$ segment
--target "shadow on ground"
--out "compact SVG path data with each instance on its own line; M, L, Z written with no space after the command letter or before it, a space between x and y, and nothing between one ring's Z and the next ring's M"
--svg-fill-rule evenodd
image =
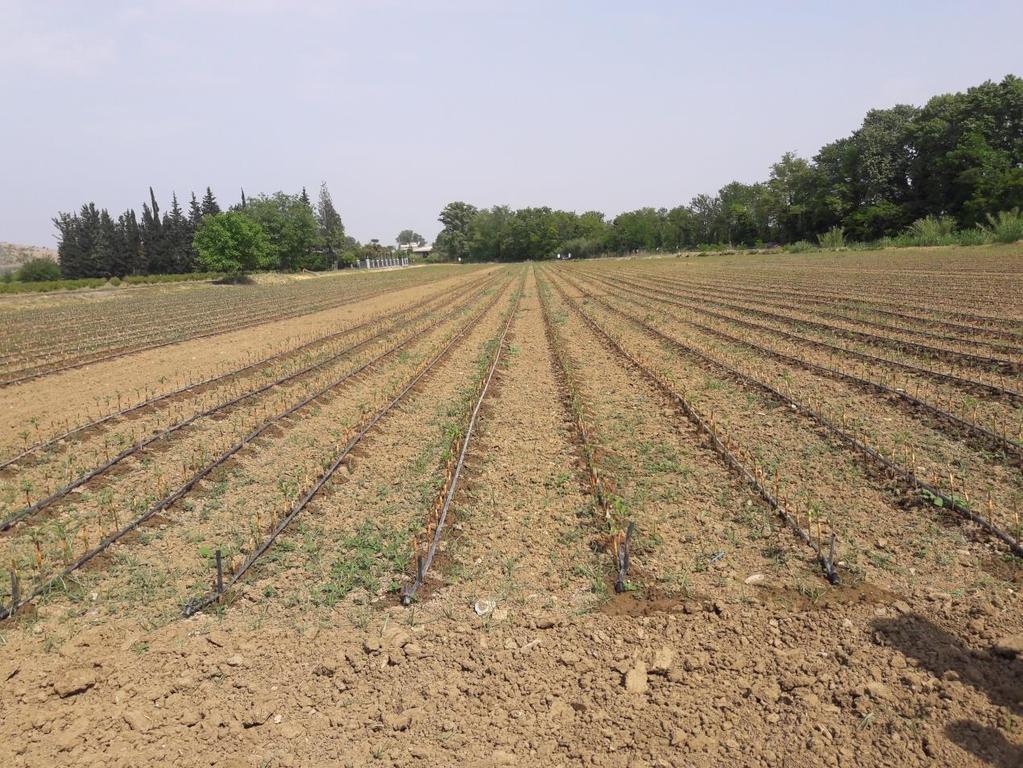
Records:
M1018 717L1023 715L1023 658L993 649L976 649L969 646L958 637L918 615L906 615L891 619L878 619L872 626L885 644L918 661L920 666L939 678L951 671L956 673L961 681L987 696L991 703ZM944 730L949 739L966 751L997 768L1023 768L1023 747L1013 744L1001 730L972 721L962 720L951 724Z

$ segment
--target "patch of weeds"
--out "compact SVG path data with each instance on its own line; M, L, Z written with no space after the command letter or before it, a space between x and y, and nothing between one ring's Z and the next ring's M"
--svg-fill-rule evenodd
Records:
M868 556L872 565L876 568L888 571L894 571L895 569L891 555L877 551L871 551Z
M938 508L945 508L948 502L941 496L937 495L926 489L922 489L921 494L925 501ZM964 499L954 494L951 498L954 503L961 508L969 510L969 506Z
M578 563L573 568L573 575L587 579L590 585L590 591L602 602L610 599L610 593L607 580L602 572L591 563Z
M373 595L379 590L383 581L387 579L386 589L392 590L397 588L396 576L406 569L409 561L409 549L407 545L407 535L370 521L363 523L355 534L342 542L339 548L340 552L332 564L328 582L320 586L316 601L331 607L355 589L363 589Z
M545 488L556 490L560 492L564 491L565 487L572 478L572 474L567 472L563 472L552 478L544 481Z
M687 569L682 568L677 570L672 569L665 571L661 579L662 582L668 585L674 590L686 594L690 594L691 590L691 584L690 575Z
M816 583L808 584L800 580L796 585L796 589L798 593L807 599L815 606L823 596L825 590L821 585Z

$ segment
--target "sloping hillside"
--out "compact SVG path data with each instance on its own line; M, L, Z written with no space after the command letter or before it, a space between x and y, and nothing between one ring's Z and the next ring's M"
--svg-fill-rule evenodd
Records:
M57 260L57 254L55 249L38 246L29 246L0 242L0 272L8 272L16 269L25 262L35 258L45 258L55 261Z

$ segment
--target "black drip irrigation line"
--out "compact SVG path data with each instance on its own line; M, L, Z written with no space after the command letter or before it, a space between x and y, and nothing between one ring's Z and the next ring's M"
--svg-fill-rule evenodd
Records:
M402 590L401 603L405 606L411 605L416 594L423 584L432 564L441 539L449 509L455 495L471 439L475 429L483 403L502 357L506 338L516 314L522 295L522 284L526 280L524 275L516 292L514 304L510 310L497 344L494 356L480 390L463 438L461 447L450 481L425 558L417 557L415 577Z
M771 293L775 298L785 298L803 301L809 304L821 304L844 307L853 310L870 312L925 324L932 323L956 329L961 332L972 334L995 333L1000 340L1007 341L1011 339L1017 343L1023 342L1023 338L1013 328L1019 326L1010 319L991 316L975 315L946 310L937 310L907 303L872 299L847 293L829 292L810 286L807 293L798 293L776 289L758 289L757 294ZM920 312L940 311L941 317L914 314L881 308L885 306L907 307ZM685 284L694 286L725 287L718 281L707 283L695 283L690 281ZM999 328L984 327L980 325L965 325L952 320L967 321L980 324L988 323ZM792 287L798 288L800 284L790 283ZM648 275L653 273L640 273Z
M642 328L651 336L687 354L726 372L745 386L758 389L814 420L846 444L863 454L891 476L902 480L904 484L930 496L933 502L941 501L941 508L948 508L981 527L1000 540L1017 556L1023 557L1023 547L1018 540L982 516L972 511L967 504L955 497L954 492L946 493L919 478L912 470L905 469L841 428L819 413L767 384L751 377L667 335L655 328L588 293L577 285L572 284L582 293L600 303L603 307Z
M326 311L372 299L394 290L394 286L381 290L365 290L360 286L354 290L359 291L339 302L326 301L309 305L293 312L244 322L228 327L224 327L201 334L181 337L167 341L147 343L132 347L119 347L115 350L99 357L80 358L69 364L55 368L46 368L44 364L22 371L23 375L16 379L0 381L0 388L33 380L70 370L81 368L92 364L198 339L208 338L248 328ZM428 280L420 285L429 285L448 278L441 276ZM31 373L23 373L30 369Z
M933 359L958 360L967 361L977 368L1016 375L1023 372L1023 365L1015 361L945 349L907 340L892 338L855 330L842 328L806 319L797 318L752 307L738 307L718 298L713 298L716 294L709 292L712 298L696 295L692 299L742 311L779 322L803 325L836 336L857 340L872 346L886 346ZM671 293L662 289L650 288L649 290Z
M839 584L840 578L834 563L836 539L832 533L829 555L825 555L821 547L816 544L808 531L803 529L788 511L781 499L776 497L742 462L719 437L713 427L680 395L665 381L637 359L574 303L557 283L551 280L564 301L611 351L634 368L651 382L696 426L698 431L707 435L714 450L724 462L730 468L755 490L768 505L777 512L791 531L813 551L826 579L832 584Z
M897 368L918 376L954 384L967 390L1005 398L1015 404L1023 404L1023 393L993 384L963 377L950 373L920 367L892 359L880 357L829 343L825 341L802 336L785 330L762 325L704 308L678 299L687 294L663 290L628 280L619 280L613 283L603 278L605 283L615 286L621 284L639 289L630 292L665 303L670 303L706 315L758 331L778 336L799 343L828 350L889 368ZM714 302L736 312L745 311L740 306ZM661 299L649 295L650 292L671 296L675 300ZM700 299L690 297L695 303Z
M459 290L461 285L432 297L405 307L400 307L395 311L384 317L372 318L345 329L330 333L303 343L296 347L290 348L224 373L207 378L147 399L136 404L105 415L90 422L73 427L58 435L30 446L17 455L0 462L0 471L30 455L50 448L58 443L83 431L95 428L109 421L129 415L142 409L182 394L240 376L255 368L266 365L285 357L298 354L314 346L332 341L359 331L378 323L393 323L402 315L442 299ZM469 286L470 290L486 281L476 281Z
M421 332L412 335L397 345L368 361L358 368L266 421L222 454L215 460L198 471L175 491L161 500L117 531L109 535L54 576L38 587L19 602L13 602L9 608L0 608L0 620L12 615L15 611L51 589L112 545L156 515L167 509L183 497L204 478L275 424L285 419L330 391L355 378L380 361L392 355L420 337ZM462 310L467 304L463 304L435 321L423 331L436 327Z
M572 421L586 467L590 491L597 505L603 512L607 523L613 523L613 501L602 479L602 474L595 461L595 448L591 439L590 432L583 419L583 402L578 390L578 383L569 370L568 352L563 341L557 333L551 320L551 313L546 285L541 290L537 277L538 293L545 333L554 363L554 371L563 392L562 401L568 415ZM614 526L609 524L616 571L615 593L622 593L626 588L630 563L630 546L636 525L629 520L624 533L614 531Z
M307 506L337 471L345 460L366 435L373 428L414 389L417 384L431 371L498 301L500 297L499 291L485 307L459 330L429 362L403 386L397 395L365 422L340 452L331 465L316 481L285 517L280 520L267 537L246 559L240 567L225 581L219 576L217 588L202 596L191 599L183 607L182 612L185 617L189 617L220 600L271 547L280 535Z
M221 335L261 325L283 321L308 314L335 309L351 304L371 299L388 293L392 288L362 294L347 299L336 304L330 304L309 310L303 310L232 326L228 328L168 341L136 347L54 368L50 368L7 380L0 380L0 389L72 370L134 354L145 352L187 342Z
M911 334L947 343L968 344L980 343L1002 354L1011 355L1020 353L1020 347L1001 339L997 342L988 340L977 340L937 333L932 330L885 324L868 318L846 315L833 310L833 306L811 299L793 296L773 296L758 290L744 287L741 292L728 287L715 284L710 285L678 280L640 271L639 276L657 285L666 286L690 293L705 292L717 298L726 297L734 301L751 301L768 308L797 312L804 311L797 303L813 306L830 306L831 309L815 309L812 314L842 322L861 324L882 332ZM969 330L977 335L984 335L977 329Z
M908 404L910 413L921 411L932 418L950 423L960 431L1003 453L1005 457L1014 456L1017 462L1023 462L1023 446L981 425L963 419L943 409L937 407L905 391L893 388L879 382L869 380L760 345L690 319L682 319L681 321L727 342L746 347L762 354L834 379L852 384L867 391L888 396ZM636 290L622 289L629 293L658 302L693 309L684 303L656 297L649 297ZM731 318L727 318L738 324L760 329L754 324ZM626 296L619 296L622 300L640 303ZM719 315L706 310L694 310L715 316Z
M351 345L320 361L226 401L189 416L166 429L139 441L56 491L0 521L0 532L7 531L15 525L68 495L72 491L88 482L127 458L140 452L149 446L189 426L199 420L233 407L251 398L332 364L350 354L375 342L393 332L401 324L401 320L397 318L389 322L388 327L361 341ZM429 315L429 310L412 319L421 319Z

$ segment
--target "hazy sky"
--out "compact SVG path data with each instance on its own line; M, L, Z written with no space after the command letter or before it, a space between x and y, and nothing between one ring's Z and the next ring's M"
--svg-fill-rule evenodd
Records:
M405 226L433 238L438 211L449 201L618 212L646 205L671 207L733 180L758 181L786 149L810 156L822 144L853 131L867 109L909 103L1022 71L1023 2L914 2L759 2L395 0L162 0L155 2L0 0L0 240L53 246L52 215L91 200L115 213L140 204L152 184L161 203L210 186L224 204L257 192L315 190L326 180L351 235L388 242Z

